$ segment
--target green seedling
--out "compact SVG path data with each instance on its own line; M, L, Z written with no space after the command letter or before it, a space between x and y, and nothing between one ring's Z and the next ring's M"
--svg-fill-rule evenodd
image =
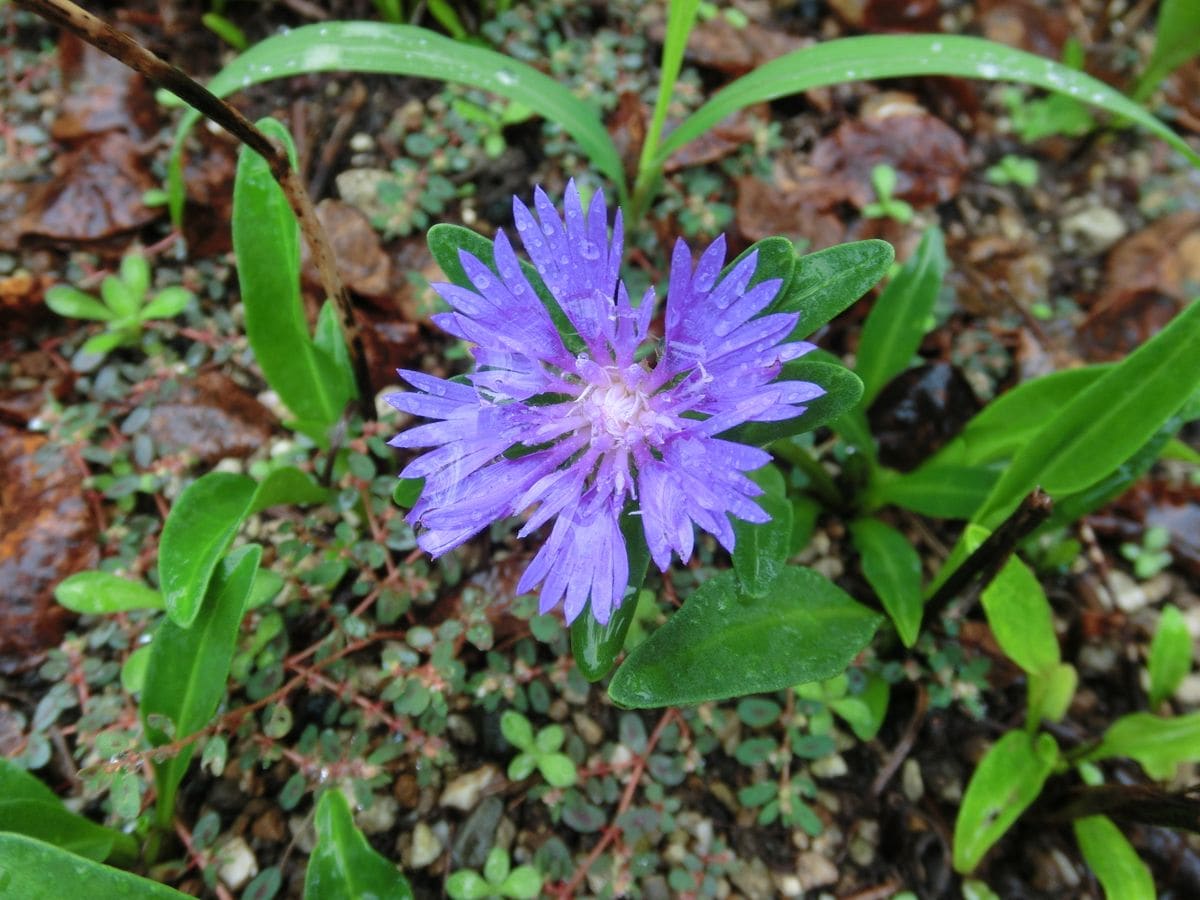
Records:
M1138 579L1144 580L1155 576L1169 565L1173 559L1168 548L1170 541L1170 533L1166 528L1159 526L1152 526L1145 529L1140 544L1129 542L1123 543L1120 548L1121 555L1133 563L1134 573Z
M534 111L528 107L516 102L510 102L487 107L474 103L462 97L454 97L451 101L452 108L464 120L475 123L480 127L484 151L488 157L494 159L502 155L508 147L503 132L506 127L526 121L534 116Z
M508 853L502 848L493 846L486 859L482 874L472 870L461 870L451 875L446 882L446 892L455 900L483 900L487 898L501 897L522 900L539 896L542 886L542 875L533 865L524 865L512 870Z
M1027 144L1056 135L1079 137L1092 131L1096 126L1096 121L1086 105L1068 94L1055 93L1037 100L1027 100L1019 87L1006 88L1001 96L1010 116L1013 131ZM1077 40L1068 41L1063 52L1063 65L1077 71L1084 71L1083 49Z
M890 218L902 224L910 222L913 216L913 210L910 204L893 196L897 179L896 170L887 164L879 164L874 167L871 174L871 180L877 196L877 202L867 204L863 209L863 214L869 218Z
M150 320L172 318L180 313L193 298L191 292L180 286L167 287L148 300L147 293L151 281L147 260L136 252L123 257L119 275L110 275L102 281L99 300L71 286L56 285L46 293L46 304L62 316L105 322L105 331L88 339L81 348L84 353L101 356L118 347L132 345L140 342L144 324Z
M1007 154L995 164L986 170L985 175L988 182L995 185L1006 185L1013 184L1027 188L1033 187L1037 183L1039 174L1038 164L1035 160L1013 154Z
M536 768L550 785L559 788L570 787L576 783L577 775L574 763L567 755L559 752L565 737L563 729L557 725L551 725L539 730L535 737L532 725L526 717L515 711L509 710L502 715L500 726L504 737L521 752L510 762L508 769L509 780L519 781L529 776Z

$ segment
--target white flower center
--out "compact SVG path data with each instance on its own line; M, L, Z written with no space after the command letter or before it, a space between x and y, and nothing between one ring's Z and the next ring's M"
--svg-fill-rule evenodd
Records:
M619 440L627 436L631 428L641 424L643 416L648 412L647 399L641 391L630 387L619 377L609 385L595 388L590 398L594 415L593 426L601 428L614 438Z

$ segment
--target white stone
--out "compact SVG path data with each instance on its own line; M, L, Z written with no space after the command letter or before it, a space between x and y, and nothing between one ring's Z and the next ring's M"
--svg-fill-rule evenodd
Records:
M241 836L232 838L220 846L215 853L218 876L223 883L232 890L239 890L257 874L259 869L255 854Z
M496 766L488 764L476 770L460 775L448 783L439 798L439 805L456 808L465 812L471 810L476 806L483 791L500 779L500 773Z
M412 842L409 854L408 865L415 869L423 868L431 864L439 858L443 851L443 845L433 830L423 822L419 822L415 825L412 835Z
M1098 253L1106 250L1126 234L1128 229L1124 220L1116 211L1103 206L1093 206L1078 211L1066 217L1059 222L1066 249L1077 249L1090 253Z

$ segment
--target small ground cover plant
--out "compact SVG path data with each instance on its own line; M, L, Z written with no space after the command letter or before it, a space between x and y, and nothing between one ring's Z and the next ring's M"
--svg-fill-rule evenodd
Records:
M674 150L751 104L858 78L936 74L1018 81L1140 124L1196 163L1195 150L1139 104L1073 68L972 37L877 34L820 43L754 68L665 130L696 19L744 29L744 17L684 0L665 11L661 71L639 152L621 156L597 110L535 67L476 44L448 3L429 6L451 37L403 24L348 22L306 25L249 47L212 81L215 95L293 75L348 69L429 75L497 93L514 115L458 111L482 126L484 155L506 152L501 130L536 112L576 143L580 173L516 191L509 230L433 224L424 237L444 280L432 286L444 304L423 327L431 351L403 369L381 420L364 386L362 335L294 181L297 147L279 119L260 119L235 169L231 235L243 314L226 336L271 393L279 438L250 463L137 482L162 519L121 525L122 553L57 585L60 605L105 623L48 657L40 677L58 682L37 705L22 752L0 764L0 856L16 890L39 897L87 879L102 896L178 896L179 870L196 872L189 888L254 897L412 896L434 883L452 897L622 895L644 887L707 896L740 877L731 846L673 792L720 773L718 804L738 826L773 829L808 855L837 832L829 791L856 766L876 767L896 694L918 697L909 736L887 740L911 748L927 708L982 718L987 651L1011 672L1024 712L991 733L961 791L947 855L965 890L988 895L986 859L1014 826L1066 826L1108 897L1153 897L1155 878L1123 826L1130 809L1113 760L1136 761L1143 788L1172 812L1134 821L1187 827L1188 796L1170 785L1200 746L1197 716L1172 705L1195 666L1186 613L1165 605L1145 662L1145 697L1065 730L1086 674L1067 656L1044 585L1068 529L1143 478L1200 415L1200 304L1193 302L1119 360L1032 377L1001 394L916 466L890 458L876 415L895 384L926 366L920 354L944 315L952 238L896 193L896 169L874 164L862 227L915 228L902 264L887 241L866 237L807 252L789 236L762 237L735 253L707 219L650 222ZM46 295L52 310L107 323L83 349L117 356L94 379L111 385L147 319L175 316L193 297L177 287L148 298L149 264L131 253L95 299L63 286ZM236 778L278 803L227 834L207 786ZM1120 551L1144 581L1177 563L1153 524ZM57 753L77 785L83 816L34 775ZM301 239L310 241L326 297L309 321L301 281ZM246 833L286 835L286 850L268 867L245 864ZM536 851L514 839L505 800L519 793L540 838ZM842 315L880 284L847 346ZM183 210L179 140L168 177L177 222ZM989 180L1025 183L1030 173L1010 154ZM446 181L426 215L469 194ZM874 797L904 762L887 753ZM384 19L403 20L403 4L378 4ZM402 806L408 817L402 841L391 839ZM560 835L591 842L575 857ZM114 659L84 662L89 647Z

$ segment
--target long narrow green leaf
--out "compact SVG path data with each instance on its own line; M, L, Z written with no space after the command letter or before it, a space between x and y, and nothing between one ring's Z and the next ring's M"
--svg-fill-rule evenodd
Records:
M1128 714L1120 718L1106 731L1100 744L1087 754L1086 761L1093 761L1119 756L1131 757L1141 764L1151 777L1164 780L1172 776L1180 763L1200 759L1200 711L1173 717L1162 717L1143 712Z
M1073 824L1076 839L1085 860L1103 886L1107 900L1155 900L1156 894L1152 875L1133 847L1111 820L1105 816L1095 815L1076 820Z
M855 370L864 382L863 406L868 406L888 381L908 367L928 328L930 319L946 270L946 259L942 234L939 228L932 226L925 233L914 255L889 283L877 300L864 324L856 357Z
M194 733L208 724L223 696L240 626L247 600L261 556L261 546L250 545L232 552L220 565L191 627L185 630L168 619L159 627L152 644L140 706L140 711L148 738L154 746L161 746ZM164 826L171 821L176 791L196 747L190 743L169 759L155 766L158 823ZM174 734L165 733L155 720L163 716L174 725Z
M904 645L910 647L914 644L919 632L923 609L921 584L922 576L920 558L910 543L900 532L878 520L866 518L852 524L850 530L853 543L861 555L863 573L879 597L892 620Z
M0 834L0 895L21 900L59 900L84 893L89 900L187 900L188 896L162 884L85 858L32 838L14 834Z
M900 473L883 468L870 487L868 509L891 504L932 517L954 519L970 519L986 498L998 478L998 472L982 467L943 464L936 466L925 465L910 473Z
M278 78L331 71L355 71L414 76L470 85L518 102L558 124L576 140L595 166L625 193L624 175L619 155L595 106L578 98L556 80L526 64L492 50L465 44L420 27L365 21L323 23L304 26L260 42L228 64L207 86L216 96L225 97L245 87ZM181 155L184 140L200 115L190 110L181 118L169 164L168 179L173 219L178 222L182 213L183 195Z
M1175 69L1200 52L1200 4L1193 0L1162 0L1158 9L1154 51L1133 92L1133 99L1140 101L1145 100L1163 79Z
M982 604L991 630L1004 653L1027 673L1034 674L1050 671L1060 663L1060 650L1053 622L1053 614L1043 588L1032 571L1017 557L1013 556L982 593Z
M1162 122L1133 101L1100 81L1054 61L980 38L942 34L936 35L866 35L819 43L772 60L727 86L689 117L664 142L654 165L660 168L671 153L709 130L727 115L758 102L775 99L813 88L851 81L927 75L942 75L1016 82L1040 87L1099 107L1139 124L1171 145L1199 168L1200 155Z
M1035 485L1040 485L1054 496L1077 492L1104 478L1138 450L1190 398L1200 380L1200 302L1194 302L1158 334L1076 396L1014 456L1011 465L1000 478L975 520L994 527Z
M265 160L248 149L243 151L238 163L234 189L232 230L247 336L266 379L297 419L307 424L315 440L325 443L327 429L339 418L348 399L350 383L343 369L311 340L300 291L299 226L282 190L274 180ZM286 127L271 118L257 123L266 134L280 141L294 156L294 147Z

